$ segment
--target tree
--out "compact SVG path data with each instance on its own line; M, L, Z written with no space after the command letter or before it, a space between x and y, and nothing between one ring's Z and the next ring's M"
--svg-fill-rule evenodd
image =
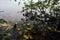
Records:
M59 2L60 0L47 0L41 1L43 0L38 0L38 2L34 3L33 0L29 1L28 5L25 1L25 6L23 8L22 12L24 13L23 16L25 16L24 23L26 23L22 25L25 27L25 31L27 28L31 28L29 26L33 25L30 31L29 29L28 32L31 32L33 34L40 34L41 31L41 35L46 35L46 31L50 31L48 30L53 31L57 31L55 29L60 26L56 26L60 24L59 22L60 16L59 12L60 14L60 8L59 4L60 4ZM29 20L32 22L27 22ZM48 13L47 11L48 9Z
M42 1L38 0L38 2L34 3L33 0L32 0L28 3L30 4L25 3L25 7L24 5L22 12L25 14L23 14L25 17L27 21L28 19L32 21L33 21L33 25L34 25L31 31L33 31L33 33L38 34L36 33L40 33L38 32L42 30L42 34L45 35L46 31L49 31L46 29L49 29L51 31L56 31L55 28L56 30L58 26L56 26L60 23L57 21L60 19L60 15L59 12L60 14L59 9L60 11L59 7L60 8L58 4L60 4L59 1L60 0L46 0ZM46 11L49 10L48 12ZM38 16L38 14L39 14L39 15ZM42 20L43 19L45 20ZM49 20L48 21L48 19L49 19ZM55 20L55 21L54 22L54 20ZM31 26L31 23L30 24ZM57 23L58 23L58 24L57 24Z
M59 3L60 5L59 0L46 0L42 1L38 0L38 2L34 3L33 0L32 0L28 3L30 4L25 3L25 7L24 5L22 12L25 14L23 14L26 18L26 20L29 19L32 21L36 21L36 24L34 22L33 24L37 25L35 24L39 25L37 24L40 20L45 26L49 25L47 24L46 23L52 24L53 22L53 27L55 23L56 24L57 18L58 20L60 15L59 12L60 14L59 10L60 10L58 5ZM45 29L47 27L42 27L42 29ZM55 19L56 21L52 21ZM49 10L48 12L46 11ZM39 14L39 15L38 16L38 14ZM41 20L41 18L42 18L42 19ZM42 20L43 19L45 20ZM48 19L49 19L49 20L48 21ZM52 25L50 25L50 26L51 26ZM51 23L50 23L50 22L51 22Z

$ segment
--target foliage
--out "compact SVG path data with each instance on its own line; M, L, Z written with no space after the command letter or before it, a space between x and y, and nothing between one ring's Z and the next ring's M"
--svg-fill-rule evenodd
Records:
M7 21L2 19L0 19L0 23L7 23Z
M40 0L38 0L38 2L34 3L33 0L30 1L29 4L25 3L25 6L24 6L22 11L24 13L23 16L25 16L26 17L26 21L28 18L29 20L33 21L33 22L36 21L36 24L34 23L32 23L38 26L40 25L41 26L41 25L45 25L45 28L49 26L47 26L48 24L45 23L49 23L52 22L53 23L52 21L54 20L52 18L59 19L57 18L59 16L60 17L60 14L59 14L60 12L59 12L60 9L59 9L58 3L59 3L59 0L57 0L55 1L55 0L45 0L45 1L40 1ZM49 10L49 12L46 12L47 10ZM41 28L44 29L44 27ZM44 20L42 20L44 18ZM43 23L41 24L41 22ZM44 15L44 16L41 16ZM48 19L50 19L48 20ZM54 22L56 22L54 21ZM37 24L37 23L39 23ZM40 24L38 25L38 24ZM38 14L39 14L39 15ZM42 17L43 17L43 18ZM42 18L42 19L41 19ZM51 20L52 19L52 20ZM40 25L41 24L41 25ZM51 26L51 25L50 26Z
M12 40L10 39L19 40L56 40L54 39L58 40L59 39L55 38L59 36L55 36L59 34L57 29L60 28L59 25L60 27L59 23L60 25L60 13L59 15L60 11L60 6L58 5L59 3L60 5L59 0L47 0L41 1L43 0L38 0L38 2L34 3L33 0L29 1L28 5L25 1L25 4L23 8L21 9L24 9L20 12L22 12L24 17L26 18L22 19L24 23L19 26L16 24L14 25L12 29L6 30L2 33L5 33L1 35L3 35L3 39L6 40ZM57 33L57 34L54 33L58 32ZM16 1L18 0L14 0ZM48 13L47 11L48 9ZM53 37L52 38L52 36L53 36Z
M45 35L46 36L46 33L48 33L50 29L50 31L53 31L54 32L55 31L56 32L58 27L60 27L58 26L59 25L59 22L58 22L60 18L60 8L58 4L60 4L59 2L59 0L45 0L45 1L38 0L38 2L34 3L33 0L29 1L29 4L25 3L25 6L23 8L22 12L23 12L23 16L25 16L25 19L24 19L25 22L26 23L25 28L28 28L30 25L33 25L32 29L30 30L30 33L37 34L38 35L39 33L41 33L42 30L42 34L40 34L44 36ZM32 21L32 23L26 21L29 20ZM32 35L33 37L34 35ZM47 12L48 9L48 12ZM29 31L26 31L29 32ZM28 24L30 24L28 25ZM57 23L58 23L58 24ZM28 30L28 29L27 29ZM34 38L34 37L33 38Z

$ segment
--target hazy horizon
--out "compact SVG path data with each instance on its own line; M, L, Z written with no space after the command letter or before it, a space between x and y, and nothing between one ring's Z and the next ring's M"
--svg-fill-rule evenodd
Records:
M19 13L17 12L22 10L22 8L24 0L21 0L21 2L19 6L18 4L19 0L16 2L13 0L0 0L0 19L4 19L12 22L20 21L21 17L22 19L23 17L22 13ZM26 2L28 1L26 0L25 0Z
M23 17L21 13L17 13L17 12L22 10L20 10L22 7L22 5L18 5L18 2L14 2L14 0L9 1L11 0L0 0L0 19L4 19L10 21L18 21ZM22 4L22 3L21 2L21 4Z

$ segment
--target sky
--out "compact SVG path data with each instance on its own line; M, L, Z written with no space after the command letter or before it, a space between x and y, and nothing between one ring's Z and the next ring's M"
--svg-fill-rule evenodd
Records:
M24 5L21 3L21 5L18 5L18 2L14 2L13 0L10 1L10 0L0 0L0 20L2 18L9 21L19 21L23 17L22 15L22 13L16 13L21 10L21 8ZM22 6L21 6L22 5Z
M16 2L13 0L0 0L0 19L4 19L8 21L15 22L16 21L20 21L21 17L22 19L23 17L22 13L19 13L17 12L22 10L22 8L24 0L21 1L20 5L18 5L19 0ZM26 2L28 1L26 0L25 0ZM35 1L36 1L37 0L35 0Z

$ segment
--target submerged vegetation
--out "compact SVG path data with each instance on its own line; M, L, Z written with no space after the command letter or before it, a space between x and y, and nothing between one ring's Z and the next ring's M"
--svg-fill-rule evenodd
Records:
M0 40L60 40L60 8L59 3L60 5L60 0L43 0L45 1L38 0L38 2L34 3L34 1L33 0L29 1L28 5L25 1L25 3L24 8L23 6L21 13L22 11L24 18L25 16L24 20L22 17L20 25L19 23L17 23L12 27L13 28L7 29L8 30L2 28L1 26L0 31ZM9 24L6 22L8 21L6 21L2 19L0 20L0 24L1 22ZM14 0L16 1L18 0Z

